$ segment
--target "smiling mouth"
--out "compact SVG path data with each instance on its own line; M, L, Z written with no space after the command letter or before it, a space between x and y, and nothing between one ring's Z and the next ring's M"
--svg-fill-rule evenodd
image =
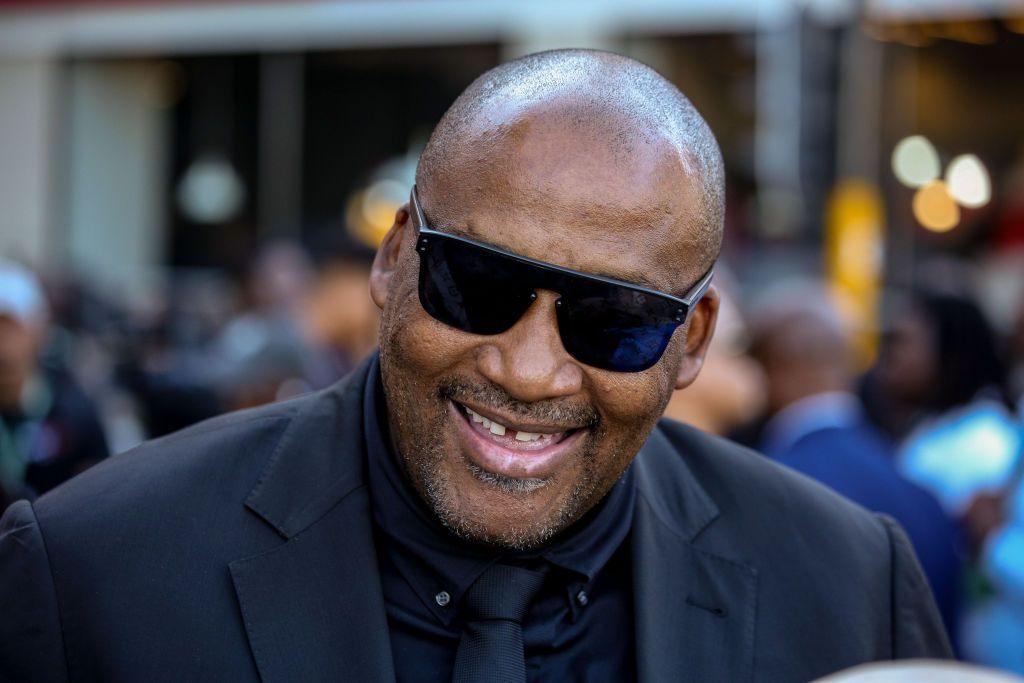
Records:
M574 450L574 446L588 429L530 424L507 424L452 400L453 412L457 413L458 431L462 434L471 464L487 472L509 478L545 478L553 474Z
M457 407L473 429L483 437L508 448L526 452L542 450L555 444L559 443L572 434L577 429L559 430L552 428L534 427L534 429L543 429L547 431L528 431L524 429L516 429L476 412L465 405L456 403Z

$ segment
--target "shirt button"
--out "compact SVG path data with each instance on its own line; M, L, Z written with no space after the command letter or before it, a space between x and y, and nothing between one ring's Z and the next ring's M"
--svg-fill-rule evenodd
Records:
M435 596L435 601L440 607L444 607L448 605L450 601L450 594L446 591L439 591Z
M582 607L586 607L589 601L589 596L585 590L580 590L575 596L577 604Z

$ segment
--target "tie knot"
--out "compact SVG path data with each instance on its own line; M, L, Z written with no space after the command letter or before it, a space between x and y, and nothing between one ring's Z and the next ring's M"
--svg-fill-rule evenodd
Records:
M486 570L468 589L463 600L463 606L466 622L485 620L505 620L521 623L529 606L542 587L545 577L545 573L508 565L496 564Z

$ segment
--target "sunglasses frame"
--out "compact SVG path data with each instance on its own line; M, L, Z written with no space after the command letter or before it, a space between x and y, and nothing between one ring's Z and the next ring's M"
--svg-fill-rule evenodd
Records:
M429 228L426 218L419 201L417 189L414 184L411 193L411 203L418 233L416 247L418 252L425 252L431 239L449 240L471 246L512 260L523 265L560 276L619 287L668 301L676 307L673 320L678 326L684 324L695 306L706 293L710 286L714 273L714 265L681 297L613 278L578 271L520 255L483 242Z

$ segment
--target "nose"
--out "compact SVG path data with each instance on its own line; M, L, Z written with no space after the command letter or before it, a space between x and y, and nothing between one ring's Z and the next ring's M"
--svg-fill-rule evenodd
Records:
M570 396L580 391L583 381L582 368L566 353L559 336L555 310L556 293L540 289L536 299L521 319L510 329L494 338L494 342L481 349L477 357L478 369L486 378L502 387L515 398L527 402Z

